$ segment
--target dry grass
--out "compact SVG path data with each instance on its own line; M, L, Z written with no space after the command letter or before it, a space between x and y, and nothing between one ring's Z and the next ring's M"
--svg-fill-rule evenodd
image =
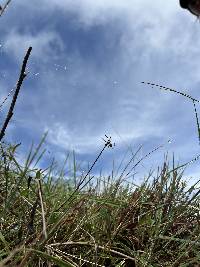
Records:
M30 163L38 160L43 139L35 151L30 153L24 167L19 164L15 156L17 146L2 147L0 165L0 203L1 207L0 216L0 266L142 266L196 266L200 266L200 223L199 196L194 185L186 190L186 183L182 181L182 170L178 167L170 169L169 164L166 159L157 176L150 180L151 175L138 187L127 188L117 179L110 181L110 178L96 177L96 185L88 187L88 181L92 178L74 177L79 182L77 187L63 177L54 178L50 167L45 174L42 170L30 170ZM30 172L36 174L30 179ZM83 186L80 190L80 181Z

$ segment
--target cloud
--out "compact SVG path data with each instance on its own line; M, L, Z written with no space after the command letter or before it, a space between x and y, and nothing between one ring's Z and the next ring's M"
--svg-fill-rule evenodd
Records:
M170 1L166 1L163 8L163 0L157 0L152 3L152 1L140 0L125 0L127 1L121 0L75 0L59 0L61 1L53 0L45 0L41 1L37 0L29 2L29 1L22 0L14 4L17 8L19 6L22 11L25 9L34 12L41 12L52 13L58 11L63 13L61 14L66 14L71 13L78 16L76 17L83 26L89 27L93 25L109 23L112 20L116 18L129 21L129 23L137 24L140 20L147 21L151 21L156 19L162 22L165 18L169 18L176 13L175 6L178 11L178 3Z
M21 61L25 53L29 46L33 46L33 49L31 57L35 59L37 59L41 62L48 62L49 59L55 59L58 55L63 49L63 44L61 39L59 35L54 32L39 32L35 34L27 33L20 33L20 32L16 30L11 30L5 37L4 42L3 40L5 50L11 57L13 54L16 59Z
M33 46L33 53L31 58L38 59L34 70L40 74L30 76L25 86L31 86L23 94L20 99L22 105L17 111L23 126L18 133L19 137L27 135L26 129L33 137L49 129L48 140L50 144L67 150L74 149L82 156L96 152L102 137L106 134L111 135L118 146L132 141L149 143L149 147L153 147L172 137L174 139L172 152L181 152L181 155L189 158L197 150L194 127L191 127L192 108L186 101L172 93L160 91L139 83L143 81L150 81L180 90L185 87L185 93L198 94L198 86L200 67L199 61L200 29L199 25L194 23L194 18L178 6L178 1L116 0L53 0L33 1L21 0L12 3L15 14L9 29L5 25L0 27L7 29L3 36L8 54L21 61L28 46ZM19 18L19 13L23 18L22 22ZM12 13L12 5L8 12ZM63 70L66 65L68 70Z
M101 141L101 137L104 137L100 135L99 134L99 139L96 135L94 136L82 135L77 135L77 133L74 133L73 129L70 130L70 127L66 127L66 124L65 126L61 123L54 123L51 127L51 128L46 127L44 131L48 131L48 140L50 143L70 151L74 150L79 154L83 154L87 151L90 151L90 153L94 152L99 146L97 142L97 140Z

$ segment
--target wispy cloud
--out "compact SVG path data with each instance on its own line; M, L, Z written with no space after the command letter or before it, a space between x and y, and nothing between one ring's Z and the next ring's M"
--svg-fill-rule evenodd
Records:
M35 49L33 49L32 58L38 59L41 63L48 62L49 58L54 59L56 58L57 54L58 53L63 50L63 44L61 39L59 35L54 32L44 32L39 32L35 34L27 33L21 33L15 29L16 30L11 30L6 36L4 40L4 46L6 50L6 52L12 57L13 55L16 59L21 61L23 57L24 53L30 45L31 46Z
M2 57L6 61L8 57L7 72L14 61L21 61L25 51L29 45L33 46L33 52L29 67L30 73L26 85L26 89L20 99L16 117L19 116L18 131L13 129L13 136L28 136L33 139L42 134L45 130L49 130L48 141L51 146L67 149L75 149L78 154L82 156L95 153L104 134L112 135L119 146L130 141L148 144L146 150L166 141L172 137L174 143L171 152L181 153L183 160L193 157L191 154L198 152L195 123L192 104L171 93L161 91L141 84L140 81L150 81L190 93L198 96L200 63L199 49L200 43L200 27L189 14L180 9L177 1L165 1L164 5L162 0L153 1L139 0L134 1L111 0L75 0L57 0L30 1L20 0L11 6L1 25L4 50ZM22 20L18 19L21 13ZM156 159L161 159L159 154ZM11 29L6 28L7 24Z

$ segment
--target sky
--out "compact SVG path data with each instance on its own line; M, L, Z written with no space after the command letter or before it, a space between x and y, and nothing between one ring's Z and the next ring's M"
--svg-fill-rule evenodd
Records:
M139 160L157 147L162 146L142 161L132 174L136 174L138 182L149 174L150 169L155 170L163 164L164 156L167 152L171 163L174 154L176 164L184 164L200 154L197 129L193 105L191 101L179 95L143 84L141 82L150 82L175 89L193 96L198 99L200 87L200 22L186 10L180 9L178 0L163 1L131 0L39 0L30 1L24 0L12 0L8 8L0 20L0 104L17 82L23 58L29 46L33 48L28 64L28 76L24 82L17 101L13 118L6 132L6 141L14 143L22 143L19 149L19 157L22 162L26 158L32 142L38 144L44 133L48 131L44 146L48 151L38 165L43 168L47 167L54 156L59 165L64 160L67 154L74 152L80 172L86 171L93 162L104 145L105 134L111 137L115 147L105 150L95 167L92 173L109 175L127 163L133 153L142 145L136 157ZM189 165L185 172L186 179L199 180L199 161ZM3 106L0 115L1 123L4 119L12 97L10 96ZM6 1L0 1L1 5Z

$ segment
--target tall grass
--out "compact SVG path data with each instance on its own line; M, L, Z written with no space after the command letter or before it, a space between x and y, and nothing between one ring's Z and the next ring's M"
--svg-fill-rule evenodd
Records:
M38 162L42 156L41 149L45 136L35 150L32 147L23 167L17 161L16 153L19 145L2 145L0 155L0 203L1 207L0 214L0 266L145 266L200 266L200 216L199 197L196 191L196 184L188 188L186 182L182 180L183 168L179 166L170 168L170 164L166 158L160 170L154 178L151 174L140 186L125 187L122 183L123 170L119 178L111 181L110 177L95 177L96 181L93 186L88 184L92 177L88 177L89 172L84 177L77 176L75 167L70 182L62 176L54 178L52 165L45 172L40 169L31 168L31 164ZM93 165L98 160L98 156ZM105 147L106 142L100 154Z

